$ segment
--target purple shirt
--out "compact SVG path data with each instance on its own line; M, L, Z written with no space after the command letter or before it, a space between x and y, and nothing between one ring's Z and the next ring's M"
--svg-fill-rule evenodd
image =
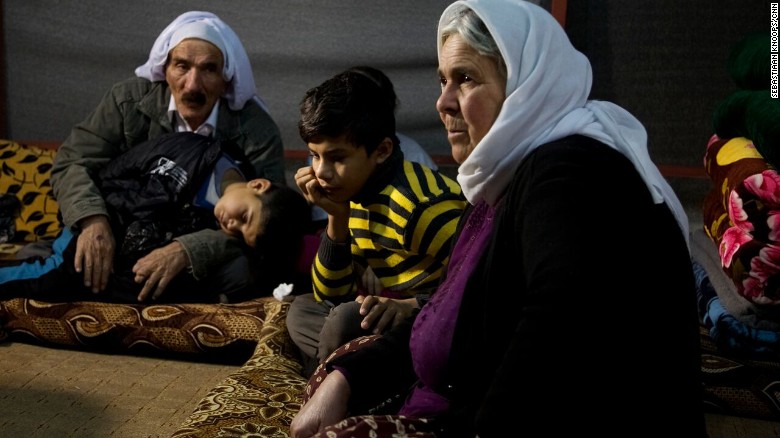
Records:
M399 414L416 417L435 417L449 408L449 400L435 390L444 384L441 380L446 373L455 325L467 281L475 269L492 233L494 216L496 209L481 201L476 205L462 228L449 261L446 278L433 295L430 301L424 305L415 321L410 341L410 347L415 371L420 380L400 410Z

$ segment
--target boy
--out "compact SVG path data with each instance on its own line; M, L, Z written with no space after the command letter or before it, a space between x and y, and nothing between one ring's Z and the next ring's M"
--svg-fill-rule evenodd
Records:
M167 134L145 142L127 151L107 164L98 174L99 186L106 205L113 234L118 238L111 279L105 291L96 295L83 285L83 274L73 268L77 238L67 227L53 245L54 254L46 259L28 261L17 266L0 269L1 298L18 296L57 301L92 300L114 302L139 302L151 299L161 302L211 302L241 299L259 286L270 287L293 280L295 261L311 213L306 201L295 189L264 179L253 179L254 172L241 151L232 144L189 132ZM154 250L177 240L178 236L205 229L235 237L230 243L240 246L246 256L216 261L207 278L196 278L187 272L168 278L149 278L149 265L155 263ZM188 260L190 252L203 251L201 247L180 245ZM262 275L250 277L250 260Z
M378 69L370 66L354 66L347 71L363 74L372 80L383 89L383 97L393 108L395 113L399 104L398 98L395 92L393 83L385 73ZM433 170L437 170L439 168L432 158L416 140L400 132L395 132L400 144L400 148L403 153L404 159L411 161L420 163ZM314 228L320 231L327 223L327 219L328 215L321 208L314 206L312 209L312 217ZM311 155L307 163L311 166Z
M420 164L404 160L396 133L394 110L395 104L386 99L383 87L369 76L358 71L348 70L309 90L302 101L299 131L312 156L312 165L299 169L295 175L296 183L310 203L323 209L329 216L312 269L313 293L297 296L291 304L287 319L288 331L302 353L305 375L310 375L319 363L340 345L361 335L382 332L412 313L429 292L436 286L447 262L451 239L465 204L460 188L456 182ZM366 290L358 290L364 273L375 280L367 282Z

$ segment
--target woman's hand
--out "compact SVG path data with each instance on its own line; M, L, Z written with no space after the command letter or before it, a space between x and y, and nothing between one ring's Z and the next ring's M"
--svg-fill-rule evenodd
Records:
M403 299L394 299L372 295L366 296L357 296L356 301L362 304L360 308L360 314L366 316L361 323L361 327L365 330L370 330L375 334L382 334L386 328L389 328L399 323L411 315L413 310L419 306L415 298Z
M315 434L323 428L336 423L347 417L347 406L351 392L348 382L341 372L334 370L327 375L313 395L295 416L290 426L291 438L307 438Z
M84 285L91 288L94 293L102 292L108 284L108 280L113 268L113 260L115 249L115 240L106 216L96 215L84 219L79 223L81 230L77 240L74 267L77 272L83 272Z

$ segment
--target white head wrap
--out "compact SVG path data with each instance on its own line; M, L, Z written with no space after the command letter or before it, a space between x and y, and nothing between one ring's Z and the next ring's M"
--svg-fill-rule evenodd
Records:
M224 60L223 76L229 83L223 97L228 101L229 107L233 110L240 110L249 99L254 99L264 110L268 111L267 107L257 94L253 74L248 56L240 40L233 30L213 13L197 11L191 11L180 15L161 32L150 51L149 58L146 63L136 68L135 73L138 77L146 78L151 81L165 81L165 64L169 51L186 38L197 38L210 42L221 50Z
M666 202L675 216L687 240L688 237L688 219L676 195L651 159L647 149L647 134L641 123L624 109L610 102L587 100L592 85L592 71L588 59L573 47L558 22L545 9L523 0L459 0L447 7L440 20L437 35L437 46L440 54L442 46L441 32L447 12L456 5L464 5L473 10L482 20L495 40L507 67L506 97L499 115L489 131L459 168L457 178L469 202L473 204L482 199L493 205L509 183L519 163L540 145L575 134L580 134L600 141L625 155L633 164L645 182L656 203Z

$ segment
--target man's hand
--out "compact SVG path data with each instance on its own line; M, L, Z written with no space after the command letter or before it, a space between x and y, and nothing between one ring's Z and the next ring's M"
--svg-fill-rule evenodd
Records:
M102 215L94 215L84 219L79 223L81 230L77 240L74 267L77 272L83 273L85 287L91 288L94 293L102 292L107 287L109 276L112 272L115 247L115 241L107 217Z
M179 241L174 241L166 246L154 250L137 261L132 270L135 275L134 279L136 283L145 283L138 297L139 302L144 302L149 295L153 290L152 299L154 300L158 299L173 278L184 270L189 265L190 261L187 254Z
M394 299L372 295L358 296L355 301L362 303L359 313L365 317L361 323L361 327L365 330L372 330L372 334L382 334L386 328L389 328L399 323L412 314L413 310L419 306L415 298L403 299Z

